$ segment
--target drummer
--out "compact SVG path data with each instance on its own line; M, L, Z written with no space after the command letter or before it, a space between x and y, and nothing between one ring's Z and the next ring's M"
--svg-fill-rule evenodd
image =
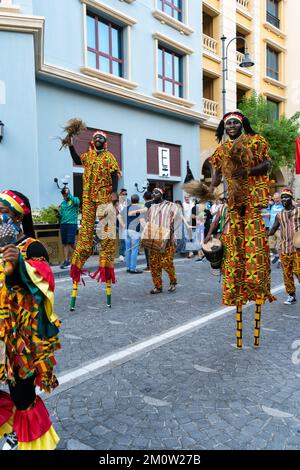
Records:
M164 193L163 189L157 187L152 191L153 203L148 210L147 217L147 221L150 225L153 224L162 226L169 231L169 239L166 248L163 253L152 249L149 252L149 265L154 287L150 292L152 294L158 294L162 292L162 268L166 271L169 277L170 287L169 285L168 292L172 293L176 291L177 278L176 277L174 262L173 261L176 250L175 225L175 221L179 212L176 205L172 202L166 201L163 197Z
M293 201L294 200L293 193L290 189L286 188L281 191L281 201L283 206L283 210L277 214L275 221L270 231L270 235L272 235L281 227L281 256L280 254L285 288L288 296L284 303L284 304L289 305L296 304L296 290L294 280L294 274L300 283L300 207L294 206Z

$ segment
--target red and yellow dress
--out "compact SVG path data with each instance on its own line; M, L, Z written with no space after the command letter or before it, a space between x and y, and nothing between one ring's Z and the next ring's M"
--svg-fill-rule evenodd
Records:
M228 232L221 237L224 247L224 253L222 273L223 277L223 293L222 300L223 304L235 306L242 305L250 301L254 301L258 304L262 304L267 300L271 301L275 300L270 291L270 265L269 248L264 224L261 214L261 209L268 206L269 200L268 196L269 182L269 175L251 176L244 178L241 182L243 189L243 206L235 207L233 195L233 183L231 179L227 178L228 192L228 209L229 227ZM270 161L267 142L261 135L245 135L245 141L252 154L251 161L247 163L251 169L266 160ZM228 150L232 149L233 141L227 140L224 144L220 144L210 159L212 166L221 173L229 154Z
M112 178L112 174L116 172L119 174L120 171L118 163L114 156L108 151L104 149L99 155L96 150L92 149L80 156L81 161L84 167L83 184L82 218L78 241L72 259L71 276L75 282L79 282L82 267L92 252L94 229L97 209L99 205L107 204L111 202L111 196L113 189ZM115 246L114 241L105 239L100 252L99 269L101 280L114 280L114 267L113 263Z
M11 276L5 276L3 264L0 265L0 381L9 385L10 394L0 391L0 437L15 430L18 440L18 450L53 450L57 445L59 439L53 427L47 410L41 398L36 396L35 391L36 386L48 393L57 386L58 382L53 372L53 368L56 363L54 353L60 346L58 335L59 321L57 315L53 312L54 292L54 280L52 272L47 260L47 253L43 245L31 238L26 238L17 245L20 251L18 266Z

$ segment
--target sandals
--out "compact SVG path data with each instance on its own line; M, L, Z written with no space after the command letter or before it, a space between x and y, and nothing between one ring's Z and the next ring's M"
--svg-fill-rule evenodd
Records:
M171 284L169 288L168 287L168 292L172 293L176 291L176 285L175 284Z
M150 294L157 294L162 293L162 289L160 288L154 287L156 288L153 288L150 292Z

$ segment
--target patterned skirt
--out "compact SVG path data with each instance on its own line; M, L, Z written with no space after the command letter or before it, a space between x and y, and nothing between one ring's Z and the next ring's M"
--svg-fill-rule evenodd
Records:
M231 210L228 212L229 218L229 229L227 234L224 234L220 237L224 247L224 252L222 272L223 276L223 291L222 300L223 304L233 306L246 304L249 301L254 301L259 304L263 304L267 300L272 301L276 298L270 293L270 273L271 275L269 248L264 225L262 218L260 209L246 207L245 214L241 215L237 210Z

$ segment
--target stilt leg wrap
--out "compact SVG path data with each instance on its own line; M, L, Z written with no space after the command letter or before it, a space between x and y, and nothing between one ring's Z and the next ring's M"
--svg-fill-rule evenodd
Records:
M56 433L53 427L47 410L41 398L37 397L34 405L30 408L24 411L16 410L15 415L13 428L17 435L18 439L18 450L54 450L59 442L59 438Z
M0 438L4 436L4 435L12 432L13 426L14 405L8 393L1 391L0 392Z
M237 306L236 309L236 326L237 348L241 349L242 347L242 306Z
M107 289L106 287L107 297L107 306L110 307L111 307L111 282L109 279L106 283Z
M254 345L255 347L259 347L260 336L260 332L261 314L261 306L260 304L256 304L255 309L255 316L254 335Z

